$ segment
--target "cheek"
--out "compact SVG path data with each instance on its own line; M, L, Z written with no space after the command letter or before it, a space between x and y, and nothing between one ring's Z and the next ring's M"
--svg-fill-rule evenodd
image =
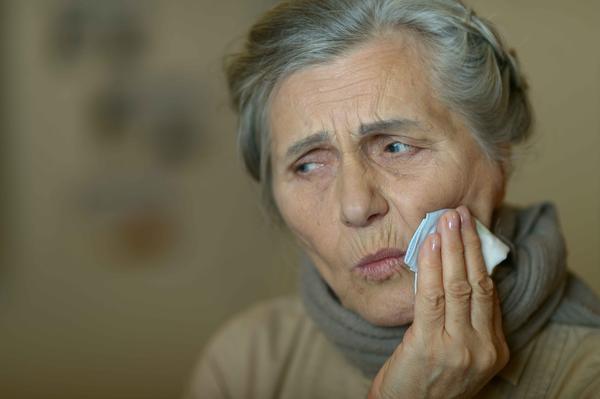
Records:
M431 165L411 175L395 176L389 176L383 184L388 197L393 206L403 218L407 225L415 227L428 212L443 208L458 207L465 196L465 184L468 179L460 170L447 165L443 167L436 165Z
M316 247L316 243L322 243L333 237L337 236L332 230L335 225L331 219L332 212L328 212L326 208L327 203L324 196L313 195L305 190L300 190L297 188L289 188L285 190L274 190L276 203L284 221L293 234L300 242L305 249L314 251ZM329 214L330 219L326 219Z
M408 226L416 227L426 213L445 208L455 208L461 205L466 205L484 224L489 225L493 210L501 197L503 182L501 173L493 166L483 161L479 162L465 162L461 165L455 162L444 162L442 167L433 167L409 179L397 180L389 186L388 196Z

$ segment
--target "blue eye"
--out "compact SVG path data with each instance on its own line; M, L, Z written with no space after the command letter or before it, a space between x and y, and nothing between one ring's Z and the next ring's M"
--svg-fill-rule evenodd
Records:
M400 142L393 142L385 147L387 152L398 153L407 152L411 150L412 148L411 146Z
M296 167L296 171L300 173L307 173L317 168L318 166L318 164L314 162L306 162L308 163L303 163L299 165Z

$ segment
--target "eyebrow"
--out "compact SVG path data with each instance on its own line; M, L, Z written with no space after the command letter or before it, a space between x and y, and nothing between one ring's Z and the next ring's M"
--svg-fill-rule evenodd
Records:
M359 129L358 136L360 137L377 133L395 132L404 131L416 128L421 128L421 124L414 120L402 118L393 118L395 119L379 120L365 124L361 124Z
M304 138L296 142L289 147L284 158L288 159L294 157L319 144L328 143L330 140L330 136L328 132L324 131L320 131Z
M358 130L357 136L362 137L378 133L398 132L416 128L421 128L421 124L414 120L402 118L395 118L393 119L379 120L365 124L361 124ZM321 131L310 135L294 143L287 149L285 157L287 159L297 156L306 151L320 144L326 143L330 143L330 134L326 131Z

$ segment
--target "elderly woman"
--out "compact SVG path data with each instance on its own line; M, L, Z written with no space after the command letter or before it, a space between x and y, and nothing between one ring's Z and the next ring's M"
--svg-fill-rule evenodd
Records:
M288 227L306 254L301 273L301 299L294 296L260 304L229 322L208 345L195 374L189 396L200 398L518 398L573 398L600 397L600 305L593 292L565 270L566 249L554 207L546 203L520 209L503 204L511 163L512 146L528 138L532 119L525 83L513 53L509 52L492 26L456 0L308 0L285 2L267 13L251 30L244 51L231 60L227 70L231 94L239 117L239 142L248 172L264 187L264 199L276 218ZM418 252L418 277L404 264L408 243L427 212L447 209ZM509 256L489 276L484 260L477 219L510 248Z

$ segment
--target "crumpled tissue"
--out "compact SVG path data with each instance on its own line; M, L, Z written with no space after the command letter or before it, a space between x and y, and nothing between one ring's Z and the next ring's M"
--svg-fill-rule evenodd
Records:
M427 214L418 227L409 244L405 255L404 262L415 274L415 291L416 293L418 266L418 254L421 247L429 234L436 232L437 223L439 219L448 209L442 209ZM480 221L475 218L476 227L481 243L482 253L487 271L491 275L495 267L505 259L508 255L509 247L505 244L485 227Z

